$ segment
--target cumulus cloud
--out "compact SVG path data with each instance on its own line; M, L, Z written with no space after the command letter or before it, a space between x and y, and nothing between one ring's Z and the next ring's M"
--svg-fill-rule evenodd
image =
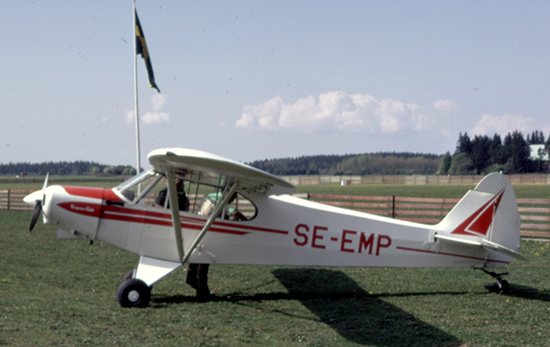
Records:
M474 126L471 133L478 135L491 135L495 133L504 134L518 130L521 132L526 133L532 130L534 120L531 118L516 114L506 114L503 116L496 116L489 114L484 114L478 122Z
M459 107L451 100L439 100L434 102L431 109L424 110L419 105L407 103L389 98L380 100L368 94L348 94L341 91L334 91L321 94L316 98L312 96L300 99L292 103L285 103L281 97L277 96L260 104L244 106L241 118L236 121L235 126L244 129L257 129L267 131L274 131L278 130L295 131L307 133L336 131L353 132L361 131L369 133L379 132L391 134L409 130L420 132L435 129L441 117Z
M162 112L167 98L165 94L156 94L151 97L151 101L153 112L147 112L139 117L142 123L142 124L146 125L166 123L170 122L170 114L166 112ZM129 123L133 122L135 118L135 111L129 111L126 115L126 122Z
M151 99L152 104L153 108L153 112L148 112L144 114L141 118L144 124L155 124L166 123L170 121L170 115L163 111L164 105L167 99L166 95L162 94L154 94Z

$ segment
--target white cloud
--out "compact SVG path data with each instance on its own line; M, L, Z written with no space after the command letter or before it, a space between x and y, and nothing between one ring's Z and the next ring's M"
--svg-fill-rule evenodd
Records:
M153 108L153 112L148 112L144 114L144 115L140 117L145 125L153 124L168 123L170 120L170 115L167 113L162 111L167 98L166 95L158 93L160 94L154 94L151 98Z
M378 100L369 94L354 94L350 95L341 91L335 91L320 94L318 98L311 96L286 105L281 97L277 96L263 103L254 105L245 105L240 119L236 121L235 126L244 129L257 129L267 131L295 131L304 133L321 132L356 132L361 131L369 133L381 132L390 134L410 130L419 132L434 130L442 116L450 110L457 107L453 102L446 100L440 100L433 103L434 111L423 112L419 105L406 103L398 100L386 99Z
M143 123L143 124L148 125L153 124L168 123L170 120L170 116L168 113L164 112L149 112L144 115L140 117Z
M167 98L165 94L156 94L151 97L151 102L153 110L142 115L140 117L142 124L146 125L166 123L170 122L170 114L166 112L162 112ZM133 123L135 119L135 111L127 111L126 118L126 123Z
M475 135L493 135L494 133L501 134L506 134L517 130L523 133L530 132L533 128L532 124L534 120L531 118L515 114L506 114L503 116L496 116L489 114L484 114L478 122L473 126L472 133Z
M133 110L131 111L127 111L125 118L126 123L128 123L129 124L134 122L135 118L135 111Z

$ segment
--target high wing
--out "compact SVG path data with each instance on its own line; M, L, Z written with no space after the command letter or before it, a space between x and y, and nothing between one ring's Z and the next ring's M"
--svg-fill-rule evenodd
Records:
M148 159L154 170L163 173L170 171L180 177L200 183L212 184L220 186L224 186L228 183L237 183L237 191L241 191L266 195L275 195L286 194L295 192L295 186L275 176L255 168L226 158L201 151L181 148L167 148L155 150L149 153ZM220 179L226 181L220 183Z
M224 207L238 190L251 194L276 195L291 193L295 191L294 185L268 173L232 160L205 152L196 150L177 148L167 148L149 152L148 159L154 170L165 175L167 179L170 202L171 206L178 206L175 182L176 177L198 183L223 187L222 196L209 216L199 233L192 240L183 240L181 230L179 212L175 209L171 210L175 241L179 262L167 262L142 256L137 271L137 277L145 280L147 284L152 283L187 261Z

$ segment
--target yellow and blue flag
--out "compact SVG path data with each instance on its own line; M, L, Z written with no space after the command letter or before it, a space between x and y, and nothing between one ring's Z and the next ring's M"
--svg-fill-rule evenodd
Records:
M135 10L136 28L136 54L141 54L145 62L149 83L151 88L155 88L160 94L160 91L155 82L153 70L144 34L136 11Z

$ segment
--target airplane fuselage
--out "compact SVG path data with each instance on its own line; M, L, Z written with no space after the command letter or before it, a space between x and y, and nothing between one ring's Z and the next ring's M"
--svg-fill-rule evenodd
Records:
M490 255L482 248L464 248L459 245L436 242L433 237L437 227L392 219L319 204L287 195L279 196L252 196L247 196L259 211L253 220L233 221L217 218L188 260L193 263L280 265L391 267L482 267L489 262L493 267L510 263L511 257L498 253ZM161 207L143 204L128 205L110 189L102 189L60 186L47 187L47 205L45 212L52 224L58 224L58 238L80 238L103 241L142 256L175 262L181 261L174 245L176 240L170 211ZM181 232L183 241L183 249L187 251L192 240L196 238L208 217L180 211Z

